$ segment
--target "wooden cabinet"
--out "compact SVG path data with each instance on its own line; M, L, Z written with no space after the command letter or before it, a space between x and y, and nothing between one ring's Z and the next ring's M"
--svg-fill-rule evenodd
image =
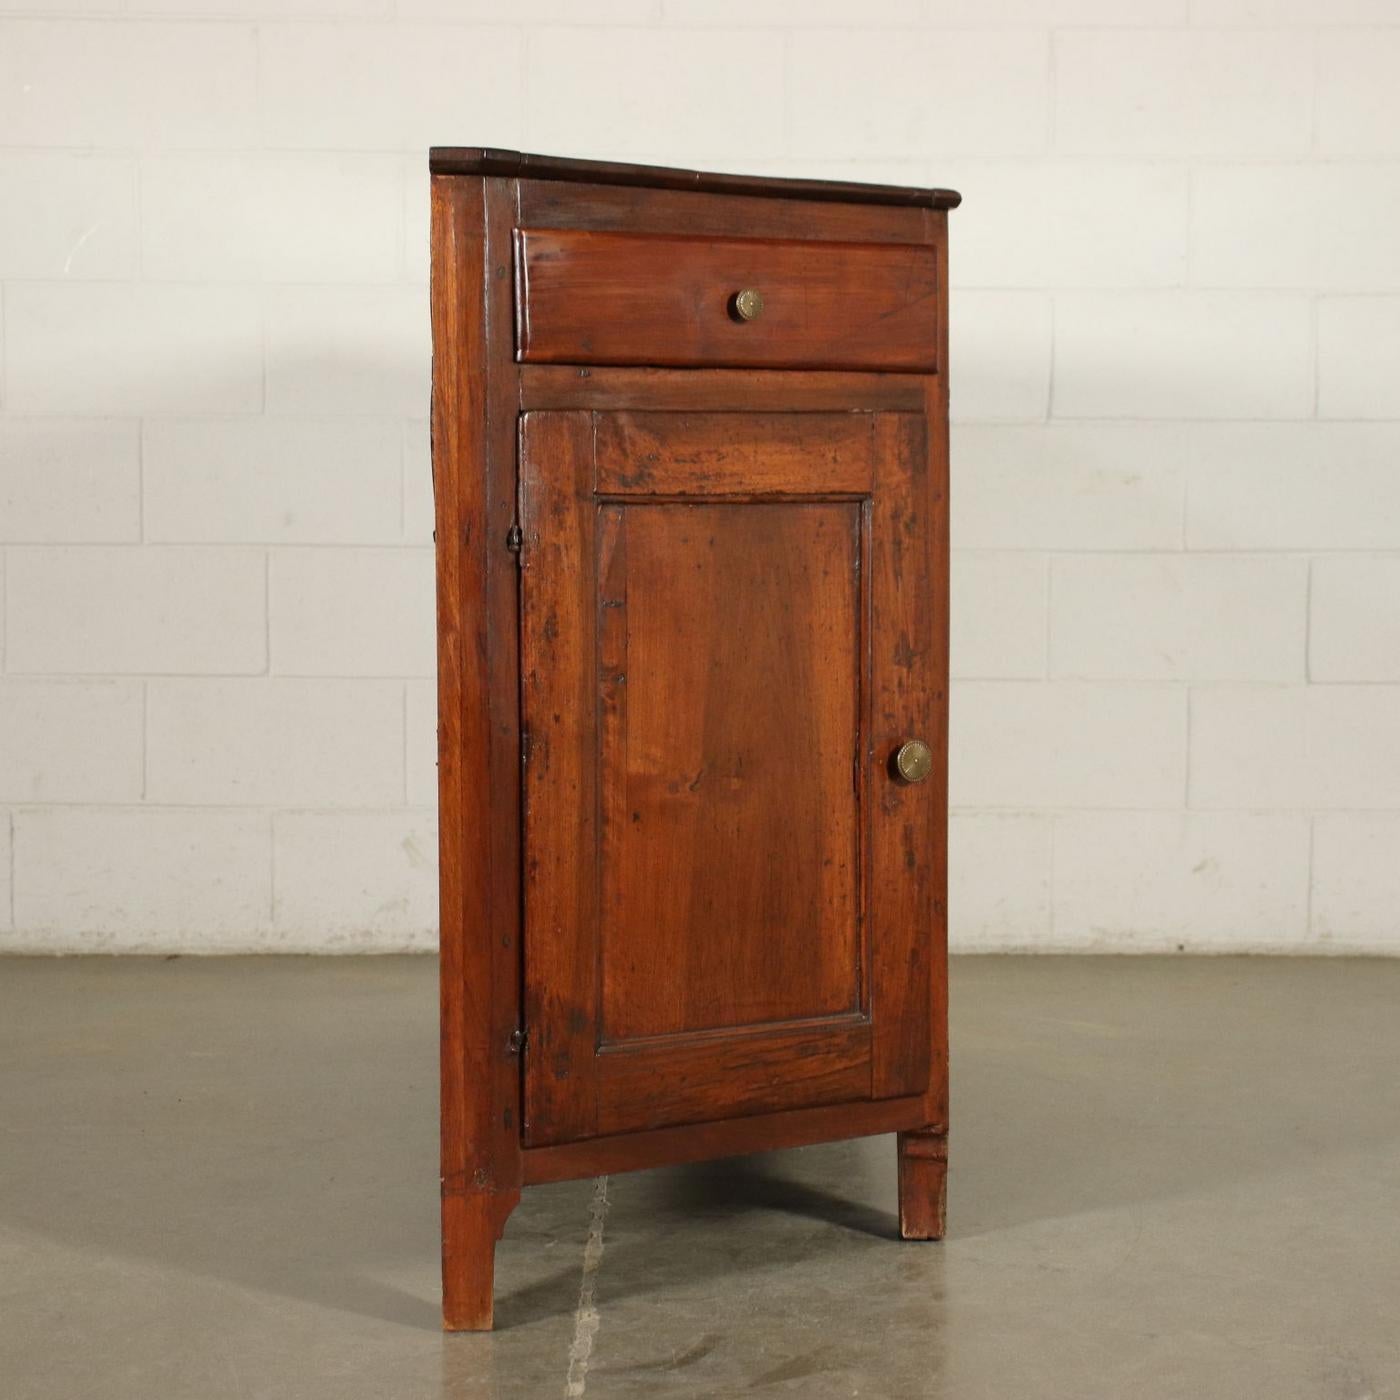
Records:
M433 151L433 442L438 564L444 1315L448 1328L490 1327L494 1245L525 1184L871 1133L898 1132L901 1233L915 1239L942 1235L947 1123L946 946L947 518L946 217L955 193L710 175L472 150Z

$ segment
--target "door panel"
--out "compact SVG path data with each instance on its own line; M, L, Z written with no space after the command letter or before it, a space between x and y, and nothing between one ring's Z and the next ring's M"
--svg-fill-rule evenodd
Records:
M529 740L525 779L526 1141L533 1145L757 1112L921 1091L929 1075L927 888L935 829L928 801L894 783L885 768L900 740L929 730L929 529L918 504L924 461L924 420L914 415L605 414L533 411L521 419L523 725Z
M610 504L603 508L602 761L602 1045L717 1028L859 1012L860 1006L857 799L852 779L859 725L859 507L858 503Z

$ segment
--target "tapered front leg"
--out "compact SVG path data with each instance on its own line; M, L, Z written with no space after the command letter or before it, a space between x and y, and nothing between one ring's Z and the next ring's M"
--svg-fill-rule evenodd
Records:
M898 1134L898 1192L901 1236L906 1239L936 1240L944 1238L946 1222L946 1189L948 1158L947 1134L945 1130L907 1132Z
M519 1193L500 1194L484 1191L444 1196L442 1206L443 1240L443 1326L446 1331L488 1331L493 1327L494 1264L495 1248Z

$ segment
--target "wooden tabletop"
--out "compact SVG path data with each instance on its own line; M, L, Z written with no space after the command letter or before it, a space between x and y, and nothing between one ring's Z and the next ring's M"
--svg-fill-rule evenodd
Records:
M430 172L437 174L514 177L639 187L687 190L717 194L761 196L789 199L942 209L957 208L962 198L956 191L826 180L772 177L704 172L685 169L559 157L480 147L433 147L429 153Z

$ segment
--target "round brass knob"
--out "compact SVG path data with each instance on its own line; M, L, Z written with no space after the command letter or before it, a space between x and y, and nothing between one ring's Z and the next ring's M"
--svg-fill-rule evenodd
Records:
M737 292L733 298L733 310L738 319L747 322L757 320L764 310L764 300L758 289L746 288Z
M895 755L894 764L898 776L907 783L921 782L930 775L933 765L932 749L923 741L918 739L910 739L901 744Z

